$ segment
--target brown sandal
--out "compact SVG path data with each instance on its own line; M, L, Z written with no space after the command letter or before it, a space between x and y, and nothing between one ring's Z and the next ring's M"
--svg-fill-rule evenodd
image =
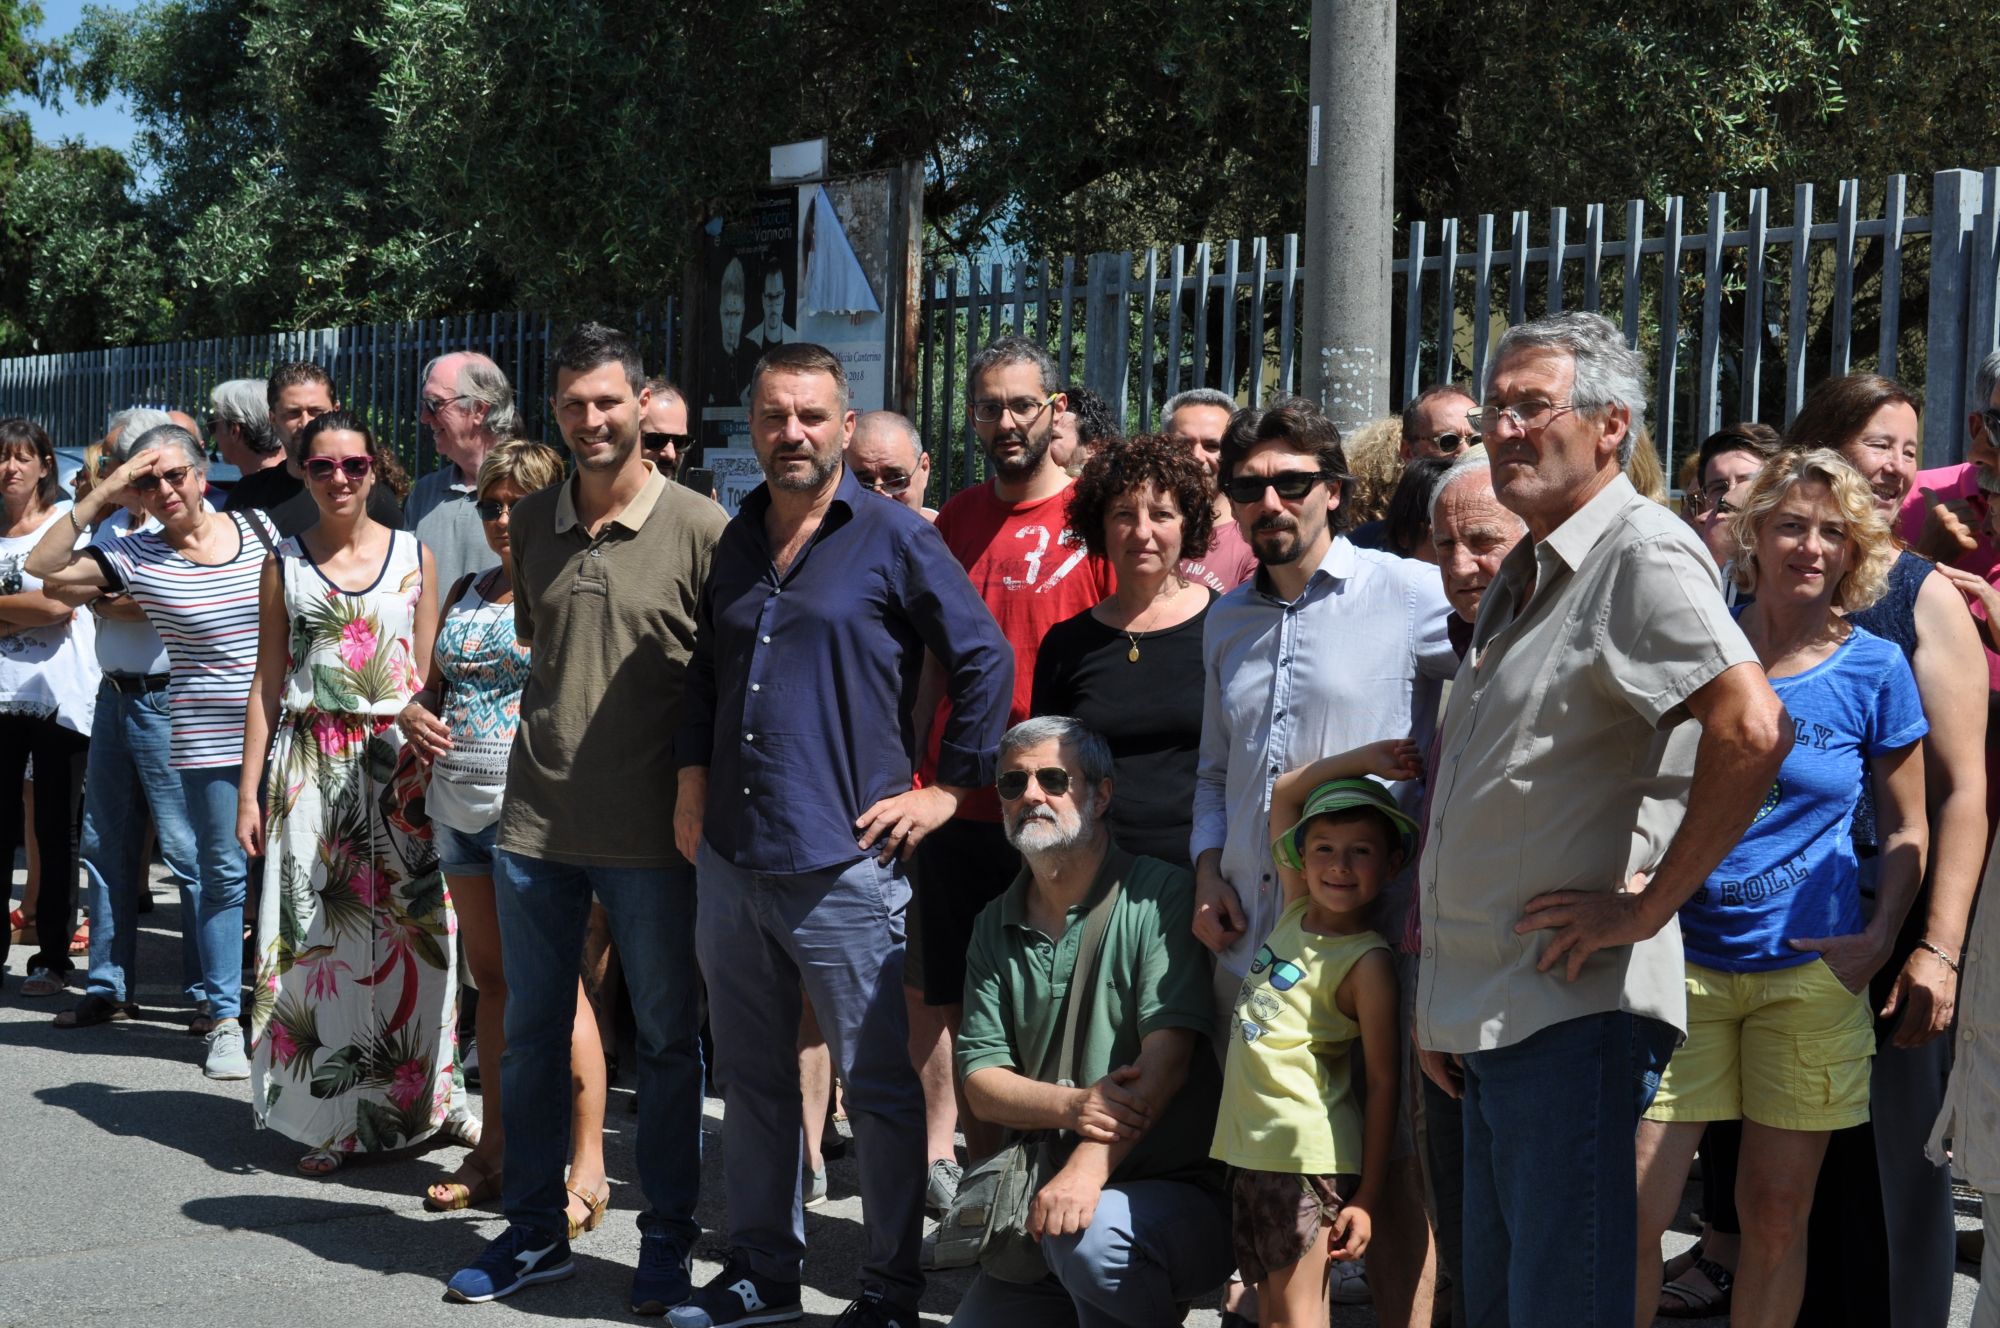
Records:
M601 1193L593 1196L566 1184L565 1189L571 1195L585 1203L589 1211L586 1217L580 1222L565 1212L568 1230L568 1239L574 1241L582 1235L598 1228L604 1221L610 1194L607 1182Z
M456 1211L486 1203L500 1196L502 1176L468 1157L450 1179L428 1186L423 1207L432 1212ZM440 1200L435 1191L447 1191L450 1197ZM475 1178L468 1185L466 1177Z

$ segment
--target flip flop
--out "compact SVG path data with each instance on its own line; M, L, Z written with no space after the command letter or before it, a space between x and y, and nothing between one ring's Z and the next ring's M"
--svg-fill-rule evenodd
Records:
M1706 1289L1688 1282L1686 1273L1662 1286L1662 1298L1656 1312L1657 1317L1671 1319L1706 1319L1726 1316L1730 1309L1733 1274L1713 1260L1704 1257L1696 1260L1690 1272L1699 1272L1710 1285Z

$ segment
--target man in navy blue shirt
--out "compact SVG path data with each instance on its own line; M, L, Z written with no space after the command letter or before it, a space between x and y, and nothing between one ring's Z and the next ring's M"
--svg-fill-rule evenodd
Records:
M1013 652L953 555L923 516L865 492L841 462L855 423L843 367L825 348L799 342L769 349L752 375L751 437L768 482L745 499L716 548L686 687L675 841L698 865L697 949L709 989L717 1088L724 1094L730 1257L722 1272L669 1317L679 1328L710 1328L797 1318L804 1247L800 1094L795 1043L804 985L833 1055L860 1152L867 1245L854 1328L914 1328L923 1281L919 1266L925 1163L923 1096L909 1058L901 989L908 887L902 861L973 789L991 785L1013 688ZM926 648L942 663L951 702L935 784L912 788L916 741L909 719Z

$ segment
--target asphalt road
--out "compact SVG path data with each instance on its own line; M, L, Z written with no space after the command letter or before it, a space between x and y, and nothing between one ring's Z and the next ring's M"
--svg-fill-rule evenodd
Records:
M449 1172L463 1151L451 1146L350 1165L326 1179L302 1178L293 1168L300 1146L254 1127L245 1083L212 1083L199 1073L203 1044L182 1031L187 1014L173 999L178 909L163 892L155 911L141 918L140 1020L83 1030L56 1030L50 1020L76 996L30 1001L17 994L28 949L11 950L0 1015L0 1184L11 1218L0 1230L0 1326L130 1324L142 1328L403 1328L412 1323L491 1323L519 1316L581 1322L633 1323L624 1299L638 1245L629 1075L612 1089L605 1143L613 1196L606 1225L575 1243L576 1279L527 1290L497 1306L442 1305L441 1283L504 1227L495 1210L428 1214L419 1202L425 1185ZM828 1322L853 1294L864 1241L855 1159L831 1163L831 1201L807 1214L806 1322ZM710 1100L701 1219L710 1232L697 1248L697 1280L705 1279L721 1256L721 1103ZM945 1323L970 1274L934 1274L923 1306L927 1322ZM1969 1324L1974 1277L1962 1266L1952 1323ZM1368 1309L1341 1307L1334 1322L1359 1328L1376 1323ZM1213 1303L1196 1307L1189 1324L1219 1322Z

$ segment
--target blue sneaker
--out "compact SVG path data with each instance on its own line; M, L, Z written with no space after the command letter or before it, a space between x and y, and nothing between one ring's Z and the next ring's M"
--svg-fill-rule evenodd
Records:
M638 1262L631 1285L630 1308L635 1315L659 1315L685 1303L691 1295L690 1253L686 1245L676 1236L665 1230L643 1230Z
M513 1225L493 1241L472 1265L452 1275L443 1298L449 1302L482 1303L502 1298L528 1285L565 1279L574 1275L575 1269L567 1240L560 1236L551 1236L525 1226Z

